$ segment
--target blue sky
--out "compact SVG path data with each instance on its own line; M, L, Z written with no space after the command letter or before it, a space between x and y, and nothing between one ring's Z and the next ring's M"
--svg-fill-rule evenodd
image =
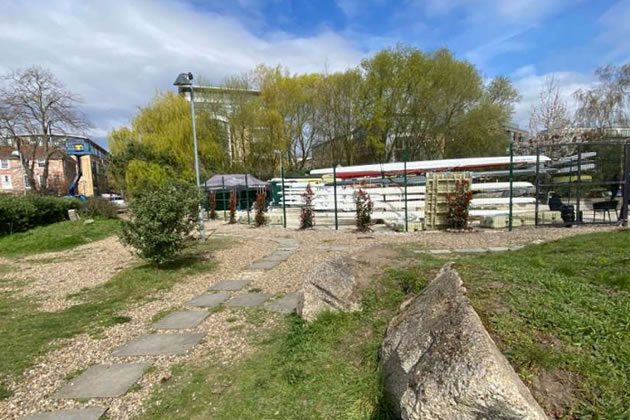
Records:
M570 104L573 90L586 87L594 83L593 70L600 64L630 62L630 0L411 0L401 1L371 0L334 0L312 1L282 0L107 0L93 1L71 0L2 0L3 12L0 16L0 50L4 52L0 65L0 74L15 68L37 65L51 69L64 83L84 99L83 108L94 126L90 134L102 141L111 129L128 123L138 106L146 105L157 90L172 89L171 83L180 71L191 71L219 84L227 75L248 71L260 63L285 66L295 73L342 70L353 66L380 49L402 43L428 51L447 46L460 58L473 62L487 79L501 74L509 76L522 95L514 116L515 121L526 128L529 112L546 78L554 75Z

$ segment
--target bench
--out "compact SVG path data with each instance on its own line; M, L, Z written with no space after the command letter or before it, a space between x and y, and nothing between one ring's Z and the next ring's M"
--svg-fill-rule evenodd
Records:
M597 212L602 212L602 221L605 221L605 215L608 214L609 221L613 221L611 219L610 211L613 209L618 219L618 213L617 208L618 204L618 200L607 200L593 203L593 218L595 221Z

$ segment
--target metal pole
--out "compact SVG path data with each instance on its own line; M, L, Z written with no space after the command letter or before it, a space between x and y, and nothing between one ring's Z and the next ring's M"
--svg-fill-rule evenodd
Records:
M283 218L283 227L286 228L287 226L286 208L285 191L284 170L283 166L282 168L281 166L281 178L282 194L282 198Z
M225 189L224 176L222 176L222 198L223 204L224 210L223 208L224 217L224 221L227 221L227 213L226 215L227 208L226 191Z
M191 106L192 122L192 126L194 145L194 159L195 163L196 181L199 192L201 190L198 156L197 138L196 131L195 115L193 87L191 83L190 89L191 93ZM203 243L206 239L204 224L204 219L203 212L201 204L199 206L199 219L200 239Z
M334 197L334 212L335 226L335 230L338 230L338 225L337 204L337 191L336 170L336 164L334 164L333 167L333 177Z
M576 211L575 216L577 224L582 222L580 215L580 208L581 182L581 178L582 158L581 156L582 152L581 143L578 143L577 147L578 161L577 159L578 172L576 188Z
M407 158L405 155L404 164L404 186L405 214L405 232L408 232L408 205L407 198L408 200L407 189Z
M624 149L624 184L623 189L624 187L622 198L623 198L622 211L622 222L623 226L628 226L628 209L630 197L630 143L626 143Z
M535 226L537 227L539 224L539 201L540 191L539 184L540 180L539 176L540 172L540 146L537 142L536 149L536 181L535 189L536 187L535 198Z
M513 226L513 149L514 141L513 137L510 141L509 149L510 157L509 181L509 224L508 228L511 233Z
M248 178L248 174L245 174L245 180L246 192L245 190L246 196L246 202L247 214L248 226L250 223L250 214L249 197Z

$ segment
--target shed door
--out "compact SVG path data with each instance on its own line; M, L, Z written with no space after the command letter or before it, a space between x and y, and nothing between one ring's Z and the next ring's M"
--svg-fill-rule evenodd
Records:
M10 176L8 175L2 175L0 177L2 181L2 187L4 190L11 189L12 189L12 185Z

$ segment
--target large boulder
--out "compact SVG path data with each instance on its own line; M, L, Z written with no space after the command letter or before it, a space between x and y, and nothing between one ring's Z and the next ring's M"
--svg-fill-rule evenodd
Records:
M493 341L466 297L462 281L457 273L448 264L420 295L403 303L400 315L391 322L381 349L381 357L386 388L398 408L403 419L546 419L547 417Z
M326 311L337 312L349 312L361 310L360 301L362 290L369 286L374 277L381 275L392 259L398 256L397 250L375 246L364 250L359 253L325 261L316 266L305 279L298 306L298 314L308 320L313 320L318 313Z

